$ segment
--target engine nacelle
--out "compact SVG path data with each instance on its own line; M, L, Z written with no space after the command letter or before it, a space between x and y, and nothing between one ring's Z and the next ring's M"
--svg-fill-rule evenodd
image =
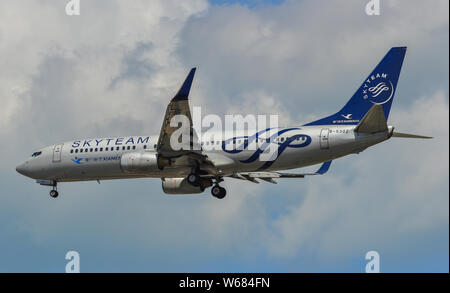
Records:
M120 163L121 168L123 172L130 173L143 173L155 171L158 171L157 159L157 155L154 153L145 152L141 153L135 152L130 153L126 153L122 155Z
M163 191L167 194L190 194L201 193L204 191L205 187L208 187L212 185L212 181L206 179L201 182L200 186L194 186L189 183L186 178L162 178L162 187Z

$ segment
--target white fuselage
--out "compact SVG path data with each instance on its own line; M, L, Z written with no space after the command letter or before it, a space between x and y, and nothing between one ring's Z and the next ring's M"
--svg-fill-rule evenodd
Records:
M241 133L230 134L224 133L223 138L210 141L202 141L202 153L213 159L217 163L221 175L227 175L238 172L267 171L273 171L298 168L316 164L354 153L359 153L368 147L388 139L394 128L390 127L387 132L373 134L359 134L354 131L355 125L323 125L319 126L305 126L276 129L280 134L277 139L279 154L274 161L261 161L258 148L266 149L268 145L264 143L267 137L264 131L260 134L256 150L244 145L245 138L240 138ZM149 177L164 178L187 176L191 170L187 168L172 166L163 169L134 174L124 171L121 165L121 157L127 153L156 153L156 146L159 136L134 136L130 137L102 138L77 140L49 146L39 150L40 154L31 157L17 167L17 171L29 177L36 179L52 180L57 182ZM295 140L287 142L288 139L295 136ZM232 143L233 137L236 137L235 144Z

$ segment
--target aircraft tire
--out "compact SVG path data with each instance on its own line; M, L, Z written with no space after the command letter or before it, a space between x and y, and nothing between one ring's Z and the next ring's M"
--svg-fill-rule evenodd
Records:
M49 193L52 198L57 198L59 194L58 191L54 190L51 190L50 193Z
M199 186L201 182L200 176L198 176L198 175L194 173L190 173L187 177L187 181L192 185L195 186Z
M223 199L226 195L226 189L222 187L218 186L220 185L214 185L211 190L211 194L215 197L219 199Z

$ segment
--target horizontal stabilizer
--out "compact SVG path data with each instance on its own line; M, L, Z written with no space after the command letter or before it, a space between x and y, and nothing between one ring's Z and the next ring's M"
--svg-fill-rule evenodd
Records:
M384 132L388 130L387 122L385 116L382 105L373 105L356 127L354 131L361 133L373 133Z
M322 175L326 173L328 171L332 161L330 160L331 161L327 161L322 164L318 171L316 171L316 174Z
M323 175L328 171L332 161L327 161L322 164L318 171L314 173L300 173L302 174L294 173L268 172L249 172L233 173L230 177L232 178L246 180L256 183L260 183L255 179L260 179L271 183L276 184L275 178L303 178L310 175Z
M395 132L393 132L392 137L409 138L413 138L426 139L430 139L434 137L432 137L424 136L411 134Z

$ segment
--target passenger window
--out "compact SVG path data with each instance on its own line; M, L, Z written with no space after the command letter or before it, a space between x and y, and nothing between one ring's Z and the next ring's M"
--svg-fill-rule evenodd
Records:
M78 149L77 150L76 148L75 153L78 153Z
M105 151L108 151L109 148L107 147L106 146Z
M100 151L103 151L103 148L100 148Z
M127 150L130 150L130 146L127 146Z
M80 149L80 153L84 152L83 151L83 149Z
M88 152L88 149L86 147L85 152Z
M146 149L147 147L147 145L144 145L143 148Z
M133 150L137 149L136 148L135 144L134 146L133 144Z
M125 146L124 147L123 145L122 150L125 150Z
M120 148L121 147L116 147L117 152Z
M73 149L72 150L71 148L70 153L73 153Z
M155 145L154 143L154 149L158 148L157 147L156 143Z

